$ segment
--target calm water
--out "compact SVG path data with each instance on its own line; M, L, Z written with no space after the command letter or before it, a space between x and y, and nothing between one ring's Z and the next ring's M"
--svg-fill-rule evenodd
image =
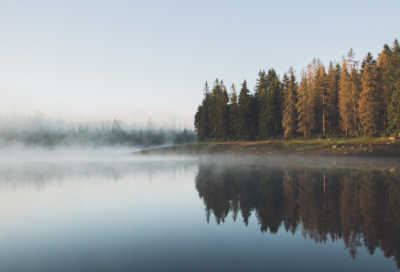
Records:
M314 160L245 158L241 160L204 158L162 158L144 158L80 159L2 160L0 166L0 271L229 271L397 271L400 264L400 173L397 161L381 161L344 162L337 159Z

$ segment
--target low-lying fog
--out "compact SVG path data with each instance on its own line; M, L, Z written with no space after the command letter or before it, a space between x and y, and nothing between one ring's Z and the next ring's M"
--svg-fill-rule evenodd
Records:
M52 150L57 149L70 153L69 148L73 149L94 149L97 153L108 148L119 149L126 148L132 150L187 143L197 141L197 137L193 130L189 128L179 126L164 124L154 125L150 119L147 125L129 124L117 119L100 122L68 122L58 119L59 120L47 119L42 115L23 118L15 117L5 118L0 116L0 151L3 149L15 149L22 148L39 149L39 148Z

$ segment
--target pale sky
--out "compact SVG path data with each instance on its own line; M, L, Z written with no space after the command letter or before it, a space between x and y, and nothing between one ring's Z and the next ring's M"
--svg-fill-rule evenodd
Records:
M370 50L375 56L382 50L384 43L391 45L395 38L400 38L400 0L376 1L361 0L313 1L250 1L138 1L102 1L98 0L76 1L49 1L0 0L0 113L9 112L32 114L38 110L48 116L77 121L93 121L117 118L129 122L147 120L149 115L157 122L170 121L174 118L178 122L192 122L194 113L203 96L202 90L206 80L212 83L216 78L223 79L228 88L233 83L238 86L245 78L253 91L259 69L274 68L281 76L292 65L298 74L314 57L319 58L328 66L330 60L340 61L342 56L352 47L359 61Z

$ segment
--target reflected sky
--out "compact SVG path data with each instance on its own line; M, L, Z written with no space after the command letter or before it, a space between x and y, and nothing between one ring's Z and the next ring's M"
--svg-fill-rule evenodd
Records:
M347 169L331 163L329 167L301 164L242 161L183 158L133 159L91 161L23 161L3 162L0 167L0 271L274 271L398 271L396 257L400 247L399 225L400 179L397 170L384 170L353 165Z

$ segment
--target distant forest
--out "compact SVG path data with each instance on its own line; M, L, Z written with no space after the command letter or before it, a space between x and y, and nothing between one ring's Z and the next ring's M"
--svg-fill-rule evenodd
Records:
M0 146L4 146L8 147L16 145L51 148L63 146L64 147L78 146L87 147L111 147L115 146L136 147L149 147L188 143L197 141L197 136L192 130L172 128L157 128L151 124L145 127L138 127L122 124L122 122L117 120L94 123L67 123L61 120L57 120L50 121L43 118L32 118L21 120L0 120Z
M376 60L370 52L365 56L361 63L354 58L355 54L351 48L348 54L342 60L341 64L330 62L328 69L320 60L315 59L302 70L298 80L292 67L282 78L272 68L268 72L260 71L253 95L248 89L246 80L244 81L238 95L233 83L229 94L222 80L216 80L211 91L206 81L204 92L204 98L195 115L194 127L200 140L263 140L275 138L282 139L325 137L383 136L396 135L400 132L400 47L397 38L391 48L386 44Z

